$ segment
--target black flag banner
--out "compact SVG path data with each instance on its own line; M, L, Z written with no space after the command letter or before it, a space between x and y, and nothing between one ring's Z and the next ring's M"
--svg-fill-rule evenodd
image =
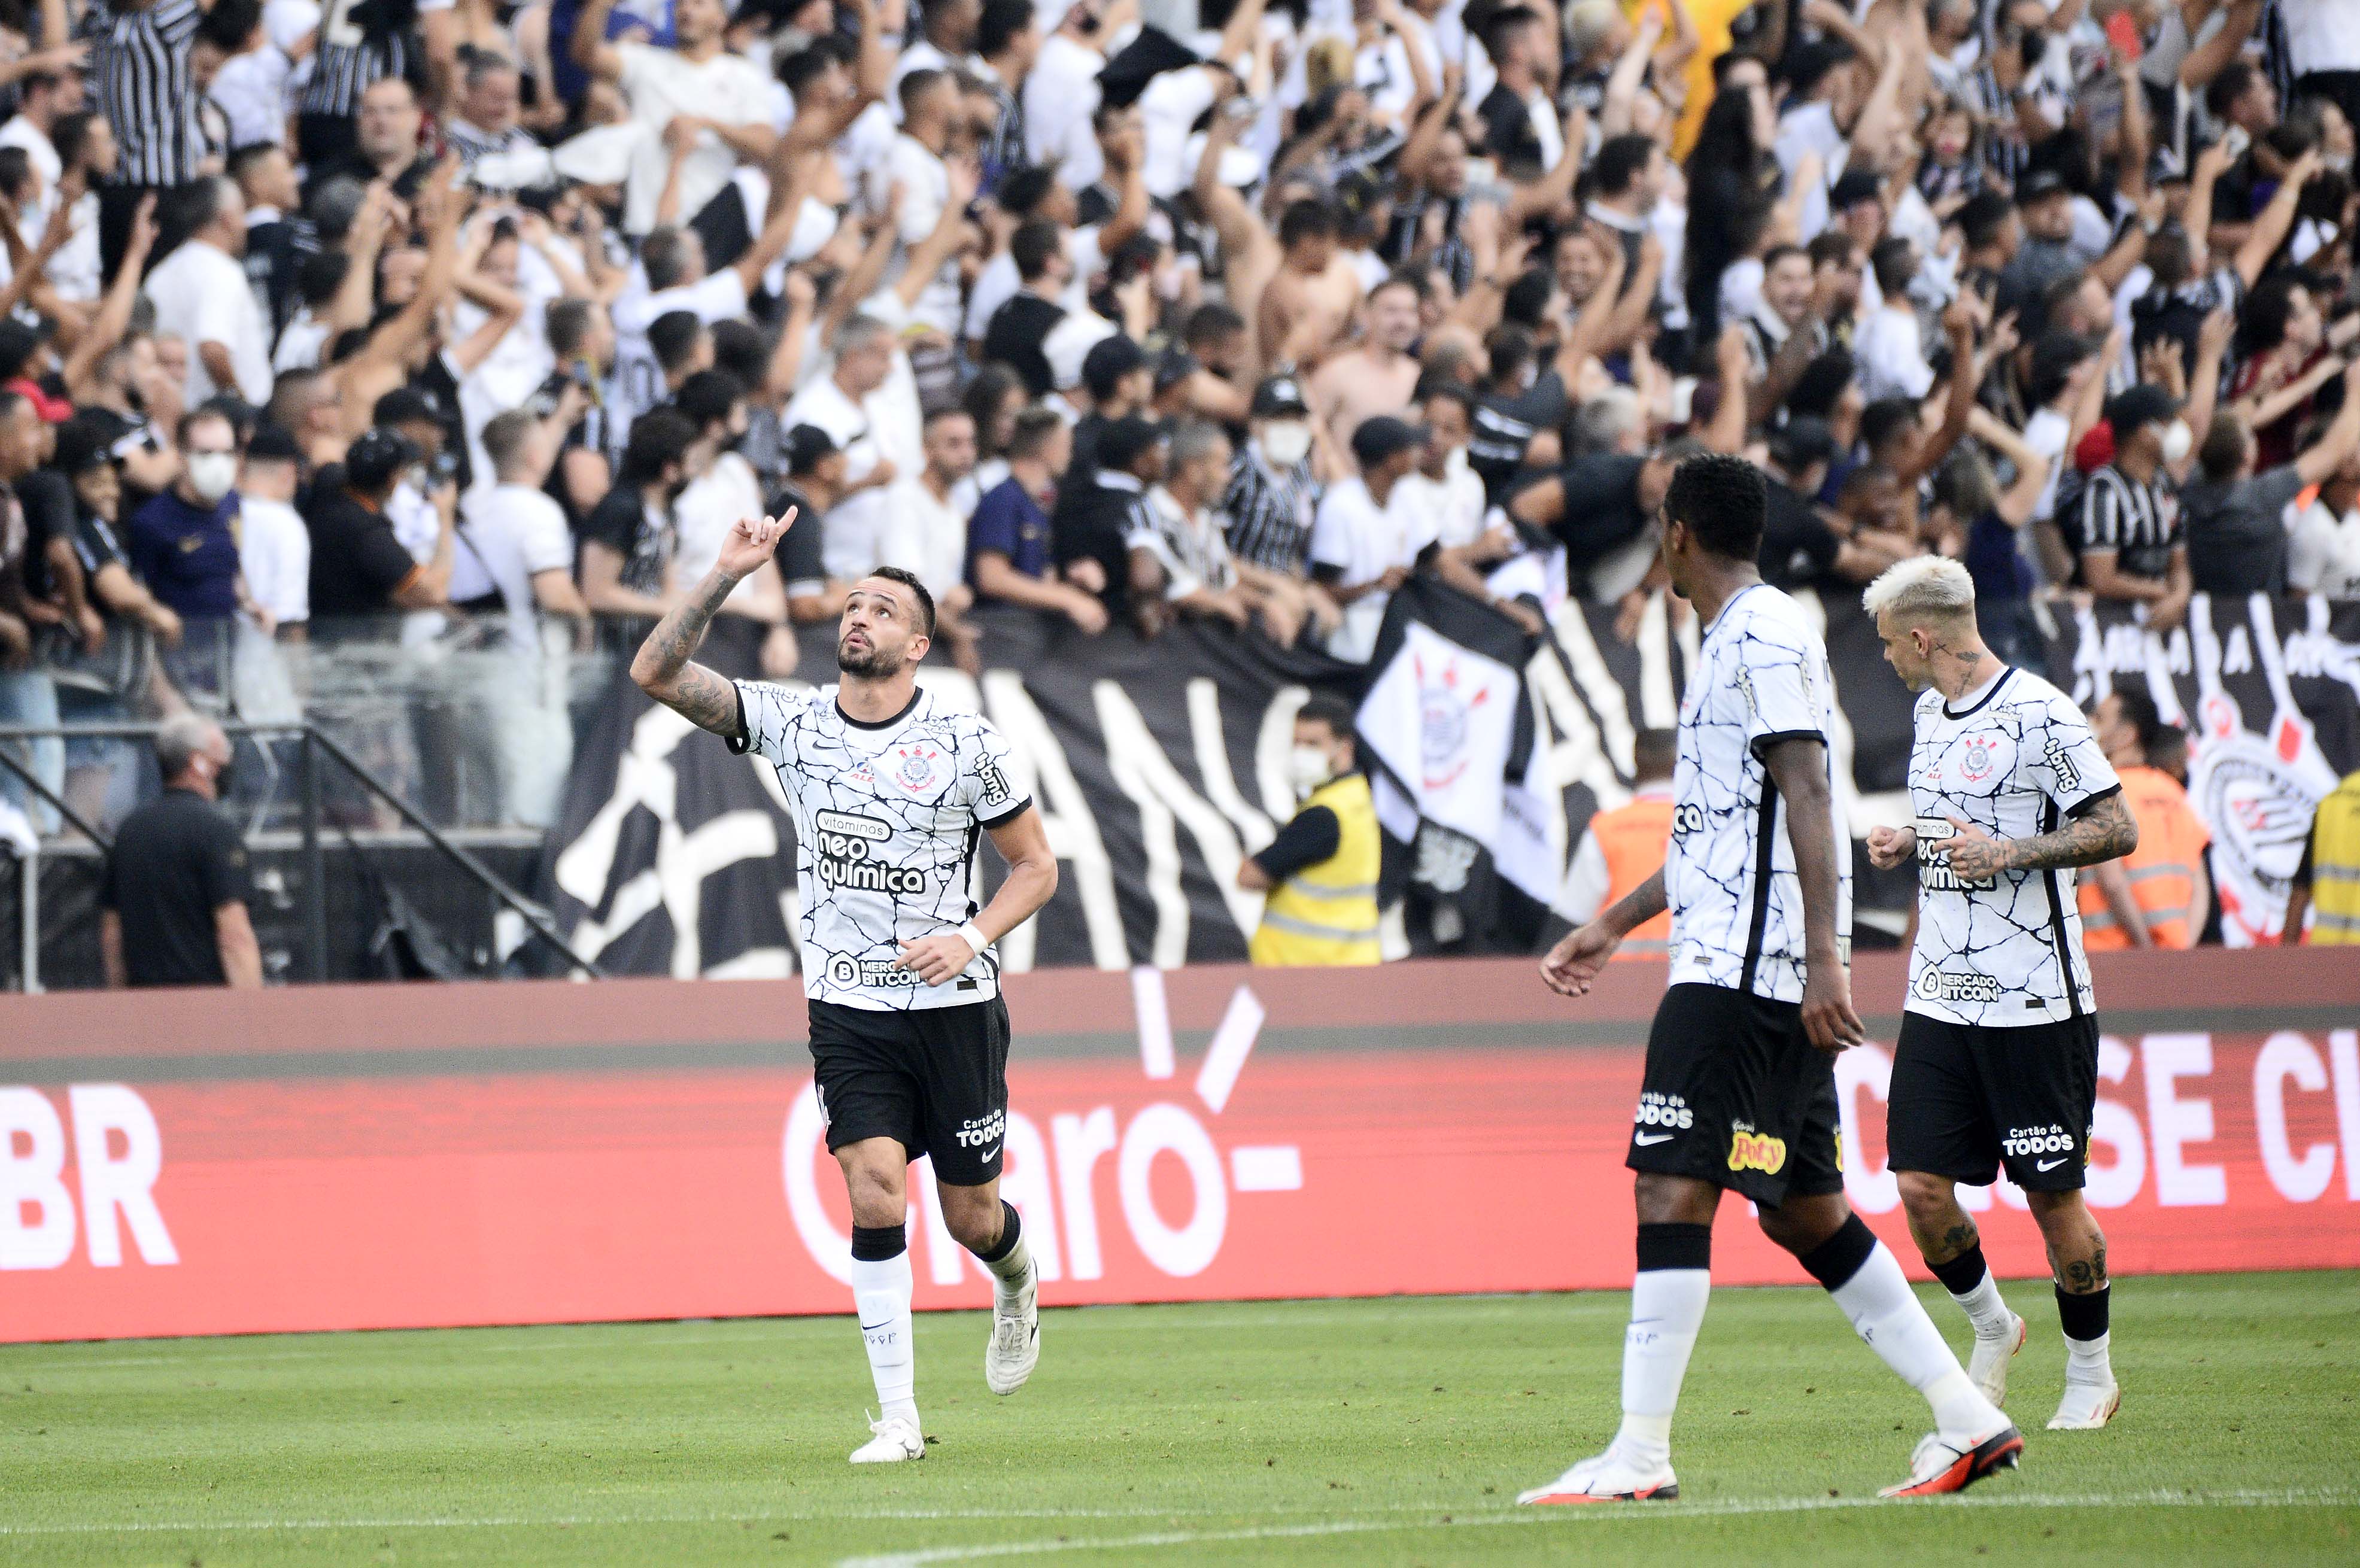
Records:
M1387 908L1406 896L1414 923L1437 944L1448 945L1499 926L1501 871L1496 862L1506 839L1523 837L1505 832L1506 799L1524 789L1537 728L1523 678L1535 641L1506 615L1433 578L1419 574L1391 595L1369 666L1370 679L1356 718L1362 763L1371 776L1377 812L1393 851L1380 892Z
M2189 735L2188 787L2191 804L2212 834L2207 856L2219 906L2221 941L2233 947L2276 942L2281 929L2288 890L2318 804L2344 775L2360 768L2360 603L2256 595L2246 598L2195 596L2184 625L2159 637L2113 606L2062 620L2049 655L2059 683L2086 707L2117 686L2134 683L2152 695L2164 719L2182 724Z
M1097 637L1023 610L985 609L981 680L932 665L921 676L940 700L984 712L1009 739L1017 782L1036 799L1063 875L1053 903L1000 945L1011 968L1083 964L1106 968L1242 960L1262 899L1235 886L1239 860L1263 846L1295 809L1285 768L1295 712L1314 691L1359 702L1363 759L1376 777L1386 822L1390 951L1530 951L1590 814L1628 800L1635 733L1674 724L1698 630L1686 607L1659 595L1633 626L1617 627L1615 608L1560 598L1541 637L1423 576L1396 594L1376 656L1364 670L1204 623L1185 622L1148 643L1120 626ZM565 808L544 849L540 886L561 931L611 974L780 975L797 966L792 828L770 768L729 754L617 675L617 689L579 735ZM2197 599L2184 626L2158 637L2115 607L2060 616L2049 649L2051 677L2085 705L2125 681L2144 681L2166 715L2190 725L2191 800L2212 829L2224 941L2245 943L2274 932L2312 807L2340 775L2360 766L2360 604ZM1893 675L1854 591L1797 595L1824 627L1838 690L1837 777L1853 833L1905 819L1911 699ZM1896 941L1912 897L1906 873L1875 873L1854 854L1860 943ZM755 643L723 625L700 658L732 673L753 673ZM833 627L803 636L799 681L833 679ZM980 855L988 895L998 861Z

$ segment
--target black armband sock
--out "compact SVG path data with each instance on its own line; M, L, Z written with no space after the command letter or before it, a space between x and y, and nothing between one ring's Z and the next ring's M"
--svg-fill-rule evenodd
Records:
M1952 1296L1966 1296L1981 1284L1988 1273L1987 1262L1978 1240L1958 1256L1945 1262L1928 1262L1928 1268Z
M2065 1337L2071 1341L2089 1342L2106 1336L2110 1326L2110 1288L2103 1288L2092 1292L2077 1294L2069 1292L2061 1285L2055 1288L2060 1323Z
M996 1263L1006 1258L1022 1238L1022 1225L1020 1214L1004 1198L1000 1203L1003 1219L1003 1229L998 1241L989 1250L977 1253L978 1260L988 1265Z
M1710 1225L1681 1223L1642 1224L1637 1226L1636 1268L1638 1271L1670 1269L1710 1269Z
M1834 1291L1849 1282L1868 1259L1878 1244L1876 1236L1855 1214L1851 1214L1836 1232L1818 1247L1798 1258L1799 1264L1828 1290Z
M857 1261L887 1261L906 1251L906 1225L900 1223L890 1226L868 1227L854 1225L851 1234L851 1258Z

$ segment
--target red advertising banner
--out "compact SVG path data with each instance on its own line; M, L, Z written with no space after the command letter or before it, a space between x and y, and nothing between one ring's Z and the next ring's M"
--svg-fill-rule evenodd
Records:
M810 1085L800 989L792 982L613 983L0 997L0 1340L844 1312L847 1209ZM1582 1003L1551 996L1526 961L1411 963L1377 971L1047 972L1011 982L1015 1042L1004 1193L1022 1211L1049 1303L1612 1288L1628 1283L1633 1224L1624 1153L1661 966L1622 964ZM2106 1028L2090 1186L2117 1273L2360 1265L2360 964L2330 952L2103 955L2096 973ZM1851 1200L1914 1266L1883 1149L1889 1044L1841 1058ZM913 1262L922 1308L984 1306L989 1282L945 1233L927 1181L913 1181ZM1725 1283L1801 1282L1732 1199L1714 1258ZM1986 1193L1985 1247L2003 1274L2037 1277L2046 1265L2019 1192ZM1888 1043L1903 976L1897 957L1871 956L1855 970L1855 994Z

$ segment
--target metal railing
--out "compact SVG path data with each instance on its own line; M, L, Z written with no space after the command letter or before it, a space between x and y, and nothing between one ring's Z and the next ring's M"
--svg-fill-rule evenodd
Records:
M310 980L322 983L330 977L325 852L322 838L324 797L322 759L333 762L367 795L388 809L564 959L572 975L603 979L599 965L575 953L539 904L527 898L359 763L341 744L312 723L262 724L222 719L219 726L232 739L294 739L299 746L296 769L299 790L300 849L306 887L304 950ZM153 742L158 724L126 723L0 726L0 765L104 853L112 853L112 840L38 776L35 768L16 756L10 744L49 738ZM38 878L28 855L21 903L27 989L35 987L38 968Z

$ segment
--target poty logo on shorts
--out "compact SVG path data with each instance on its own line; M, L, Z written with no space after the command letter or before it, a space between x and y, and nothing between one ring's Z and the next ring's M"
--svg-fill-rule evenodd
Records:
M1786 1158L1786 1145L1783 1139L1756 1132L1740 1124L1732 1133L1731 1148L1727 1160L1728 1168L1733 1171L1751 1169L1773 1175L1782 1169Z
M1921 999L1957 1002L1994 1003L2003 996L2005 989L1994 977L1980 974L1950 972L1929 968L1920 972L1914 984L1914 992Z
M993 1147L1000 1141L1005 1128L1005 1112L996 1110L984 1116L964 1120L956 1135L956 1140L963 1148Z
M1682 1096L1646 1090L1641 1095L1633 1118L1635 1124L1686 1129L1694 1126L1694 1114Z
M2038 1155L2047 1153L2070 1153L2078 1147L2075 1136L2054 1124L2045 1127L2024 1128L2010 1127L2003 1140L2004 1153L2012 1156Z

